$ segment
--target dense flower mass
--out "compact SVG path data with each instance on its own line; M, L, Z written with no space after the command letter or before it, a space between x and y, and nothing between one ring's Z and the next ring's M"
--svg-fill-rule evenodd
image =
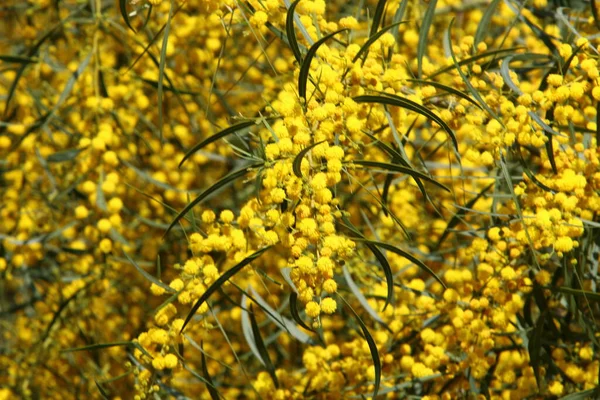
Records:
M597 2L574 2L566 8L546 1L370 0L362 2L311 0L221 0L9 1L0 6L0 319L0 399L71 398L333 399L352 398L492 399L557 398L577 393L578 398L598 398L600 359L598 290L600 187L600 23Z

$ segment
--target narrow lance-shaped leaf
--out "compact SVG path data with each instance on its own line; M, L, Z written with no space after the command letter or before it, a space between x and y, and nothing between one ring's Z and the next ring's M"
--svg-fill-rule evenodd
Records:
M488 190L494 186L494 182L486 187L465 205L465 208L461 208L456 214L455 213L448 223L444 231L438 240L436 248L439 248L450 232L460 221L465 215L468 209L472 208L478 200L482 198Z
M27 57L20 56L4 55L0 55L0 61L11 63L28 64L38 62L36 61L38 60Z
M354 56L352 61L355 62L363 56L367 54L370 47L373 43L377 40L385 33L391 29L400 25L408 21L399 21L401 22L394 23L383 28L379 31L369 37L369 38L361 47L355 56Z
M374 388L373 395L373 399L376 398L379 391L381 379L381 364L379 355L376 343L366 326L362 320L348 302L341 296L340 297L351 311L360 327L369 347L374 366L375 376Z
M212 378L209 373L203 347L202 341L200 345L201 349L201 363L202 375L206 381L205 384L210 396L212 400L219 400L220 398L219 394L214 385Z
M385 10L386 0L379 0L376 6L375 12L371 20L371 25L369 37L373 37L376 33L382 20L384 11Z
M349 30L347 29L341 29L326 36L321 39L311 46L305 58L302 63L298 79L298 90L300 97L306 99L306 95L308 78L311 63L319 48L323 44L328 40L339 33Z
M227 281L246 266L262 255L266 251L272 247L269 246L257 251L244 259L235 266L228 270L215 281L202 295L196 302L187 316L181 329L180 332L184 330L188 323L203 303Z
M481 109L483 108L474 100L465 93L456 89L442 84L437 82L426 80L414 79L410 79L407 81L427 85L429 85L445 91L466 100L477 107Z
M453 143L455 149L458 153L458 142L454 133L450 127L438 116L430 110L423 106L411 100L394 95L386 94L385 96L363 95L352 98L358 103L375 103L384 104L401 107L418 113L432 120L442 127L449 135Z
M428 76L429 80L439 75L452 70L456 68L456 66L462 66L470 64L482 59L489 57L494 57L504 55L508 55L513 54L517 51L523 49L523 47L514 47L510 48L493 50L475 55L467 58L463 59L456 64L451 65L444 67Z
M345 264L342 268L343 275L350 290L354 297L360 304L364 309L375 321L379 323L384 327L389 330L387 326L376 310L369 304L367 299L362 292L352 277Z
M428 7L423 18L419 33L419 38L417 50L418 76L419 80L422 78L423 58L425 54L427 47L428 35L432 24L436 6L437 4L437 0L430 0Z
M444 282L437 276L433 270L432 270L426 265L421 261L409 253L394 246L387 243L368 240L369 239L354 239L369 243L381 248L399 255L407 259L413 263L433 277L436 281L442 285L442 287L447 288Z
M311 145L305 148L301 151L298 154L295 158L292 165L294 174L299 178L302 178L301 168L301 164L304 157L311 150L318 145L319 145L325 142L324 140L319 142L318 142Z
M277 388L279 387L279 383L275 372L275 368L270 357L263 340L257 323L256 318L251 305L249 314L251 322L253 334L256 346L263 359L266 368L274 383Z
M178 167L181 167L185 161L191 157L195 153L210 144L231 134L252 126L255 125L255 121L246 121L230 126L215 134L203 140L188 150L180 162Z
M314 332L314 330L303 321L299 314L297 307L297 294L294 290L290 293L289 300L289 306L291 315L294 321L303 328L310 331Z
M476 48L478 44L484 40L485 36L489 31L491 19L494 16L499 0L493 0L488 6L481 19L479 22L474 38L474 43L473 47Z
M449 188L430 177L424 174L413 169L409 168L396 164L392 164L373 161L365 160L353 160L352 162L356 165L372 168L378 168L391 171L396 172L404 173L411 176L411 177L421 179L436 185L445 191L450 192Z
M596 27L600 30L600 20L598 8L596 1L598 0L590 0L591 13L592 13L595 23Z
M131 264L143 275L145 279L154 284L160 287L170 293L172 293L176 292L174 289L157 279L142 268L130 257L128 253L124 251L124 254Z
M444 39L449 50L452 59L456 69L458 73L462 79L465 85L473 96L486 111L503 125L502 120L498 116L487 104L476 89L473 87L468 78L463 72L459 65L455 55L452 48L451 37L451 32L454 21L454 19L452 19L446 32Z
M97 380L94 379L95 384L101 395L103 399L109 399L109 393L106 392L106 391Z
M119 0L119 6L122 17L128 27L135 33L136 33L135 29L132 26L130 22L129 17L127 10L127 5L126 7L127 0Z
M68 149L56 152L48 156L45 160L49 163L56 163L74 160L80 152L84 151L84 148L71 148L73 149Z
M299 64L303 63L302 62L302 56L300 50L295 32L294 25L294 17L295 9L298 4L300 0L295 0L291 5L288 10L286 18L286 31L287 39L293 54Z
M257 163L233 172L227 175L207 189L203 192L185 207L175 218L169 226L166 231L163 237L167 235L174 226L195 206L199 204L209 196L218 190L224 187L247 174L251 169L262 165L262 163Z
M163 81L165 70L168 42L173 14L173 1L175 0L170 0L170 6L166 26L164 33L160 55L159 71L158 82L158 120L160 136L161 143L163 139L163 120L164 116L163 103L164 98Z
M394 297L393 274L389 263L385 256L376 246L366 242L366 245L376 258L383 269L386 280L387 290L387 297L383 310L384 312L388 305L393 303Z
M248 300L248 296L243 293L241 301L241 317L242 333L252 353L260 363L264 366L266 366L266 364L257 348L254 338L254 334L252 328L249 309L247 304Z

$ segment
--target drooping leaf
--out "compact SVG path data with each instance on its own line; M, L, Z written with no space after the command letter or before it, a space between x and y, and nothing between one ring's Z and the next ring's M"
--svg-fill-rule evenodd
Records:
M359 59L364 55L368 54L368 51L371 45L381 37L385 33L391 29L400 25L408 21L399 21L401 22L394 23L383 28L379 31L369 37L369 38L361 47L355 56L354 56L352 61L355 62Z
M448 66L444 67L428 76L429 80L439 75L452 70L458 66L459 67L470 64L482 59L489 57L494 57L504 55L508 55L513 54L517 51L523 49L523 47L514 47L510 48L493 50L475 55L464 59L455 64Z
M395 12L392 22L392 24L398 23L403 20L404 15L408 4L408 0L402 0ZM399 31L397 30L393 33L396 43L400 42L399 41ZM392 52L390 52L388 56L388 62L391 58Z
M455 149L458 153L458 142L454 133L450 127L438 116L430 110L423 106L411 100L394 95L386 94L385 96L363 95L352 98L358 103L374 103L385 104L404 108L418 113L432 120L442 127L449 135L453 143Z
M591 13L592 13L595 23L596 27L600 30L600 19L599 14L598 7L596 3L597 0L590 0Z
M376 310L369 304L367 299L362 292L352 277L346 266L342 266L342 271L347 284L350 291L363 308L374 320L382 325L382 326L387 327L387 326Z
M503 124L502 120L498 116L487 104L480 94L473 86L468 78L463 72L459 65L455 55L452 48L451 37L451 32L454 21L454 19L452 19L447 30L444 38L446 46L449 50L454 64L456 69L463 81L465 85L471 94L477 101L487 112L491 116L502 124Z
M407 174L414 178L422 179L435 185L448 192L452 191L448 187L438 182L432 178L424 174L413 169L409 168L396 164L385 163L373 161L365 160L353 160L353 164L371 168L378 168L390 171L398 172Z
M293 162L292 168L294 173L298 178L302 178L301 165L303 159L308 153L311 150L315 147L325 142L325 140L318 142L308 146L298 153Z
M371 19L371 25L369 37L373 37L376 33L382 20L386 4L386 0L379 0L376 6L375 13L374 13L372 18Z
M195 153L208 145L233 133L240 131L249 127L255 125L255 121L246 121L230 126L198 143L188 150L180 162L178 167L181 167L185 161L189 158Z
M11 63L26 64L35 63L39 62L37 60L32 58L20 56L6 55L0 55L0 61Z
M488 6L481 19L479 22L474 38L474 43L473 47L476 48L479 43L483 41L485 37L489 32L491 19L495 15L499 0L493 0Z
M432 24L436 6L437 4L437 0L430 0L428 7L424 15L419 31L419 37L417 49L418 77L420 79L422 78L423 58L427 49L428 35Z
M454 227L466 216L467 210L472 208L478 200L480 200L487 192L490 189L494 186L494 182L486 187L465 205L465 207L458 210L453 216L448 223L444 231L438 240L436 248L440 248L441 245L446 238Z
M312 342L311 337L301 330L289 319L283 316L267 303L253 287L250 287L250 291L256 304L261 307L269 319L275 323L280 328L288 333L297 340L304 344Z
M71 148L73 149L68 149L57 152L50 155L45 159L49 163L56 163L70 161L74 160L80 152L84 151L84 148Z
M275 367L270 357L263 340L256 319L255 314L250 306L250 310L249 314L252 327L252 330L256 346L262 358L265 363L265 366L274 383L277 388L279 387L279 383L275 371Z
M389 304L393 304L394 298L394 294L393 275L390 264L385 256L376 246L366 242L366 245L373 254L383 269L386 280L387 290L387 294L386 301L383 310L384 312Z
M119 6L121 14L122 17L129 29L135 33L136 33L135 29L132 26L130 22L129 17L127 10L127 0L119 0Z
M183 331L188 323L203 303L227 281L249 264L259 257L272 246L268 246L255 252L241 261L236 265L225 272L209 287L207 289L196 302L188 314L180 331L181 332Z
M600 293L583 290L574 289L569 287L548 287L547 289L552 291L575 296L582 297L588 300L596 301L600 301Z
M287 39L293 54L299 65L302 63L302 57L295 32L294 25L294 17L295 9L298 4L300 0L297 0L292 3L287 12L286 21L286 31Z
M290 293L289 300L289 306L291 315L294 321L303 328L310 331L314 332L314 330L303 321L299 314L297 307L297 294L294 290Z
M447 288L445 284L435 273L435 272L421 261L409 253L394 246L390 244L382 242L374 241L362 238L357 238L353 240L363 241L363 242L372 244L378 247L394 253L399 255L407 259L413 263L433 277L437 282L441 284L443 288Z
M176 88L169 85L164 85L163 83L163 90L179 94L182 94L196 96L201 94L202 93ZM141 78L142 82L143 82L156 89L158 89L159 86L158 81L153 80L144 78ZM165 79L167 79L167 77L165 74Z
M124 254L129 261L140 273L145 279L154 284L160 287L169 293L173 293L177 291L174 289L157 279L142 268L130 257L128 253L124 251Z
M306 99L306 95L308 78L310 70L310 65L320 46L337 34L349 30L347 29L341 29L337 31L325 36L313 44L310 48L305 58L302 63L298 79L298 90L300 98Z
M241 301L241 316L242 332L245 340L249 347L251 352L262 365L266 367L266 364L257 348L253 333L252 326L250 319L250 314L248 306L248 297L243 293Z
M542 387L541 386L540 374L542 343L542 337L544 333L544 327L546 316L546 312L543 312L539 317L537 321L529 339L528 345L528 349L530 360L531 365L533 369L537 384L538 388Z
M596 393L596 389L590 389L579 392L573 393L560 398L560 400L588 400L592 399L594 394ZM596 0L592 0L592 5L595 1Z
M102 386L98 381L94 379L95 384L100 393L103 399L109 400L109 394Z
M466 100L480 109L483 108L474 100L465 93L456 89L442 84L434 81L426 80L414 79L410 79L407 81L425 85L429 85L445 91Z
M160 55L159 69L158 82L158 127L160 134L160 140L162 143L163 137L163 122L164 116L163 103L164 99L163 80L165 73L167 46L168 48L168 42L173 14L173 0L171 0L168 15L167 21L163 37L161 50Z
M201 363L202 375L206 381L205 385L207 389L212 400L219 400L220 398L219 393L214 385L212 378L208 370L207 365L206 358L203 349L203 345L201 342Z
M209 196L218 190L226 186L247 174L252 169L261 166L262 162L261 163L253 164L231 173L225 176L203 192L186 206L175 218L170 225L163 236L166 236L173 227L194 207L199 204Z
M379 391L381 379L381 364L379 355L376 343L366 326L362 320L348 302L341 296L340 296L355 318L360 327L369 347L374 366L375 376L373 398L374 400L376 398Z

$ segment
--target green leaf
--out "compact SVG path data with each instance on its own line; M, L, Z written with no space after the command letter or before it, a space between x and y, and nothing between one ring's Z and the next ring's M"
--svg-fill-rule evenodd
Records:
M295 0L289 8L287 12L286 21L286 33L288 42L291 49L298 64L302 64L302 57L295 32L294 25L294 17L295 9L298 4L300 0Z
M109 395L106 391L97 380L94 379L94 381L102 397L102 398L107 400L109 399Z
M530 363L533 369L537 384L538 388L541 388L540 371L541 356L542 344L542 337L544 333L544 324L546 316L547 311L544 311L539 317L531 334L531 337L529 338L528 349L530 359Z
M214 385L212 378L209 373L202 343L201 344L201 363L202 375L206 381L205 384L210 396L212 400L219 400L220 396Z
M254 335L251 324L250 317L250 313L247 304L248 296L243 293L241 301L241 314L242 334L252 353L260 363L264 366L266 366L266 364L257 348L256 343L254 339Z
M465 93L456 89L442 84L437 82L425 80L415 79L409 79L406 81L432 86L445 91L466 100L477 107L481 109L483 108L474 100Z
M256 163L233 172L225 176L203 192L186 206L175 218L171 223L164 234L163 237L167 235L174 226L194 207L199 204L209 196L215 192L247 174L253 168L261 166L263 163Z
M202 93L185 90L173 87L169 85L164 85L163 83L163 89L166 91L173 92L173 93L189 95L196 96L201 94ZM158 89L159 86L158 81L148 79L144 78L141 78L142 81L156 89ZM165 76L165 79L169 80L167 76Z
M485 36L489 32L491 19L494 15L499 2L499 0L493 0L486 9L478 25L474 38L474 43L473 47L476 48L479 43L483 41Z
M437 0L430 0L428 7L424 15L421 26L419 30L419 38L417 50L418 74L418 78L421 79L422 77L422 70L423 58L427 49L428 35L432 24L436 6L437 4Z
M367 299L361 291L357 284L356 284L346 266L342 266L342 271L347 284L350 291L363 308L375 321L379 323L383 326L387 328L387 326L376 310L369 304Z
M390 171L398 172L407 174L416 179L421 179L429 182L434 184L447 192L451 192L451 190L446 186L438 182L432 178L424 174L413 169L409 168L396 164L385 163L373 161L363 160L352 160L353 164L371 168L378 168Z
M275 372L275 368L270 357L263 340L257 323L256 318L251 305L249 314L251 323L253 336L254 338L255 344L265 364L267 371L278 389L279 383Z
M106 348L122 346L133 346L133 342L129 341L121 341L117 342L105 343L95 344L79 347L60 350L66 353L70 352L89 351L98 350Z
M596 292L592 292L583 290L579 290L567 287L549 287L545 288L552 291L586 298L588 300L596 301L600 301L600 293Z
M142 268L129 256L127 252L124 251L123 253L132 265L143 275L145 279L154 284L162 288L169 293L173 293L176 292L174 289L157 279Z
M444 67L428 76L429 80L439 75L449 71L458 67L470 64L482 59L489 57L494 57L502 55L509 55L513 54L517 51L523 49L523 47L512 47L512 48L493 50L475 55L464 59L455 64L445 67Z
M371 25L369 37L373 37L376 33L382 20L386 4L386 0L379 0L376 6L375 12L372 18L371 19Z
M358 103L376 103L390 105L404 108L418 113L432 120L442 127L449 135L453 143L455 149L458 153L458 142L454 133L448 125L438 116L430 110L423 106L413 101L395 95L387 94L385 96L363 95L352 98Z
M289 306L291 315L294 321L303 328L310 331L314 332L314 330L303 321L299 314L297 307L297 294L294 290L290 293L289 300Z
M302 331L289 319L283 316L269 305L260 295L259 293L255 291L253 287L250 287L250 291L256 304L261 307L271 321L280 328L302 343L310 343L312 339L309 335Z
M371 36L369 38L361 47L357 53L354 57L352 61L355 62L363 56L364 53L366 59L366 56L371 45L377 40L385 33L389 30L402 24L408 21L399 21L401 22L394 23L383 28Z
M483 197L487 191L493 187L495 183L486 186L486 187L472 199L466 204L464 208L459 209L457 213L453 215L453 216L448 223L444 231L438 240L436 247L439 249L441 245L446 238L449 234L452 229L463 219L467 212L467 209L471 209L479 199Z
M246 266L262 255L266 251L272 247L269 246L257 251L244 259L235 266L228 270L215 281L202 295L196 302L187 316L181 329L181 333L193 316L204 302L227 281Z
M318 142L311 145L305 148L297 154L297 155L294 160L292 165L294 174L299 178L302 178L301 168L301 164L304 157L311 150L315 147L325 142L325 140Z
M302 63L298 79L298 90L300 97L306 100L306 93L307 87L308 77L310 70L310 65L320 46L328 40L339 33L349 30L347 29L341 29L326 36L319 40L313 45L310 48L305 58Z
M137 33L133 27L131 25L128 14L126 4L127 4L127 0L119 0L119 6L122 17L128 27L135 33Z
M597 389L590 389L583 391L569 394L569 395L560 398L560 400L587 400L591 399L596 390ZM592 4L594 4L595 0L592 0Z
M406 8L408 4L408 0L402 0L397 9L394 15L392 22L392 24L398 23L403 19ZM399 41L399 31L394 31L394 37L397 44ZM390 53L390 58L391 56L391 51Z
M600 19L598 9L596 2L596 0L590 0L591 13L592 13L595 23L596 27L600 30Z
M384 306L383 310L384 312L389 304L393 304L394 298L394 286L393 275L390 264L383 253L375 246L369 243L365 244L374 255L383 269L386 280L387 289L387 293L386 302Z
M467 88L471 94L488 113L490 115L499 122L502 126L503 124L502 120L498 116L487 104L481 96L479 92L473 87L468 78L463 72L459 65L455 55L452 48L451 37L451 30L455 19L452 19L449 26L444 38L446 46L449 50L455 67Z
M48 156L46 160L49 163L56 163L74 160L80 152L81 152L85 149L81 148L71 148L73 149L68 149L54 153Z
M0 61L11 63L28 64L32 63L36 63L39 62L35 59L27 57L20 56L4 55L0 55Z
M381 364L379 355L376 343L362 320L355 311L345 299L341 295L340 297L351 311L359 325L368 344L373 362L374 366L375 374L374 390L373 395L373 399L375 399L379 390L380 386L381 378Z
M242 130L251 126L255 125L255 121L245 121L234 125L230 126L198 143L188 150L180 162L179 165L180 168L186 160L192 156L195 153L208 145L214 142L231 134Z
M372 241L367 239L361 238L356 239L357 240L372 244L378 247L394 253L399 255L407 259L413 263L433 277L437 282L441 284L444 289L447 288L444 282L427 266L421 261L409 253L394 246L390 244L382 242Z
M160 139L162 143L163 137L163 99L164 94L163 85L163 80L165 72L166 56L167 49L168 45L168 38L170 33L171 23L173 15L173 1L175 0L170 0L170 5L166 27L164 33L160 55L158 83L158 126L160 134Z

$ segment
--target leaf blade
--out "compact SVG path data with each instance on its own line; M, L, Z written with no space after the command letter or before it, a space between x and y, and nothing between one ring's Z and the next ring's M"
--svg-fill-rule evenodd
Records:
M259 257L273 246L268 246L257 251L245 258L235 266L231 268L224 273L209 287L207 289L196 302L188 314L180 331L181 334L193 316L203 303L216 291L228 280L250 263Z

